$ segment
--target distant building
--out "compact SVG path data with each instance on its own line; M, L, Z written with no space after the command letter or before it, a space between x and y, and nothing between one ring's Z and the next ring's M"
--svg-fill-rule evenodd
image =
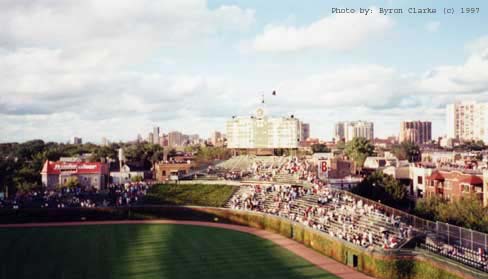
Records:
M154 136L152 132L149 132L146 140L147 142L153 144L154 142Z
M264 108L258 108L255 114L249 117L234 117L227 121L226 128L227 148L254 149L290 148L298 148L300 140L300 121L292 115L288 117L272 117L265 115Z
M60 162L46 161L41 171L42 183L44 187L52 188L64 185L73 177L77 179L81 187L88 188L103 189L107 185L109 178L109 169L108 164L96 162Z
M200 136L197 134L191 134L193 135L188 135L189 144L195 145L200 143Z
M398 142L397 138L393 136L390 136L385 139L375 138L374 141L374 145L377 147L379 147L387 149Z
M71 142L73 144L82 144L82 138L78 137L72 137Z
M153 128L153 138L152 143L155 144L159 144L160 132L160 128L156 126L156 127Z
M310 125L309 123L305 123L301 122L300 125L300 141L303 142L310 138Z
M218 131L214 131L211 136L211 141L212 145L216 146L220 144L223 140L222 135L222 133Z
M334 137L336 142L338 142L342 140L345 140L345 122L339 122L335 124L335 133Z
M104 137L102 137L101 142L101 146L108 146L110 143L108 139Z
M362 137L367 139L371 141L374 139L374 125L372 122L364 121L351 121L347 122L338 122L335 127L335 137L338 141L343 139L347 142L357 137Z
M430 142L432 139L432 126L431 122L427 121L402 121L401 126L399 140L401 142L409 142L417 144L424 144Z
M173 131L168 133L168 145L171 147L182 146L184 142L184 138L182 133L177 131Z
M464 141L471 140L483 140L484 142L488 142L488 103L479 103L471 101L471 102L463 101L465 102L455 102L457 103L447 105L446 111L447 127L447 137Z

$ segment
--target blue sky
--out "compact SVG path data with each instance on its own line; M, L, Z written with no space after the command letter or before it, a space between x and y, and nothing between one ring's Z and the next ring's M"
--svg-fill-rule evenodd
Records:
M333 126L336 121L357 119L375 121L376 136L398 135L401 120L432 120L434 136L442 136L445 132L444 106L448 103L464 99L488 101L488 1L305 1L210 1L198 0L167 1L93 0L81 1L70 0L58 1L5 0L0 3L0 69L5 74L0 77L0 141L22 141L34 138L64 142L74 135L98 143L103 136L113 140L133 140L138 133L145 135L157 124L165 133L175 130L207 136L214 130L224 130L226 119L235 114L249 114L258 106L261 94L267 94L267 112L274 115L294 114L311 125L311 136L329 140L333 135ZM404 15L386 15L331 14L332 8L404 8ZM437 14L407 14L409 8L437 8ZM480 8L479 14L460 14L462 7ZM454 8L455 15L443 15L443 8ZM271 98L271 90L277 90L277 96Z

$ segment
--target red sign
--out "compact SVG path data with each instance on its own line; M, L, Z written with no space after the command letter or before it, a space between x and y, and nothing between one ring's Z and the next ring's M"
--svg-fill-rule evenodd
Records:
M68 173L75 174L108 174L108 165L103 163L95 162L58 162L46 161L42 171L43 173L52 174Z
M321 164L321 168L322 172L327 172L327 163L326 161L322 161Z

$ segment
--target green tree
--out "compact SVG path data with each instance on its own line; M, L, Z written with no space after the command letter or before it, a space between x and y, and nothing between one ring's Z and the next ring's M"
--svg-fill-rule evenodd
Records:
M131 179L132 182L141 182L143 179L143 177L139 175L134 175L136 176L132 176Z
M403 143L396 145L392 147L392 153L400 160L407 160L410 162L417 162L421 160L421 154L419 146L413 143L409 142L403 142Z
M405 206L408 204L407 193L407 189L396 180L393 176L382 173L383 172L376 171L367 177L360 183L355 187L352 190L353 193L369 198L373 200L379 200L383 203L394 206Z
M446 201L439 197L435 196L434 197L424 198L417 200L414 210L414 214L415 214L424 218L432 220L435 220L439 214L438 215L438 211L440 204L445 203Z
M357 137L347 143L344 150L345 154L355 162L358 167L362 167L366 158L374 154L374 146L370 141L365 138L361 137Z
M476 140L478 141L473 140L471 141L465 142L464 144L459 147L462 149L473 151L480 151L486 149L486 146L482 140Z
M75 188L80 186L80 184L77 177L73 176L71 177L69 177L66 182L61 186L65 187L70 188L70 189Z
M450 202L437 197L430 197L421 199L417 201L414 211L415 214L431 220L444 222L484 232L488 232L488 208L483 208L481 201L474 196L465 196L465 197L451 201Z
M0 191L7 192L5 193L13 194L15 191L15 185L14 181L15 175L16 172L19 167L19 163L13 159L6 159L0 158Z

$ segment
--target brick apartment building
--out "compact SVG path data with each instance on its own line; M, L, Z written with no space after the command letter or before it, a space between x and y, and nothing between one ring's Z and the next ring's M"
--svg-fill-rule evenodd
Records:
M434 170L431 175L426 177L425 190L427 198L428 197L436 196L444 198L448 200L453 200L472 195L481 201L483 200L483 178L482 174L469 173L459 170Z
M160 162L156 164L154 168L154 176L158 182L162 182L170 180L176 180L190 173L191 167L192 169L193 164L188 161L178 161L174 162Z

